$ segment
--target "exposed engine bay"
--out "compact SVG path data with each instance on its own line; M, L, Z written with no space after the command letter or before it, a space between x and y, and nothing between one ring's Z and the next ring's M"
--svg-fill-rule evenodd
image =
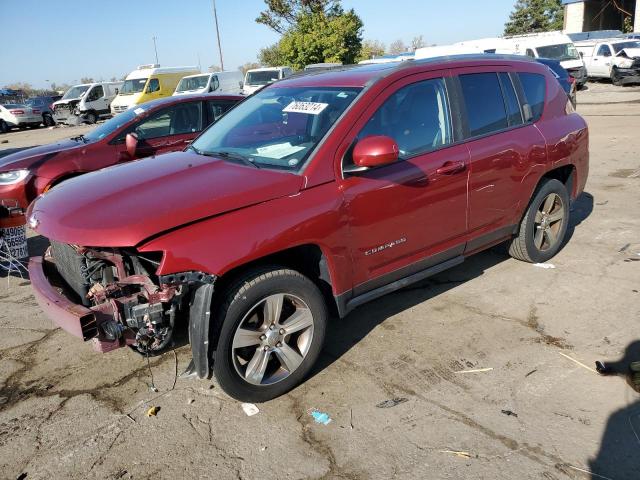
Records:
M156 354L170 344L174 330L176 316L185 306L185 299L189 290L188 279L185 275L177 276L158 277L155 273L161 261L161 253L140 254L134 250L122 249L99 249L80 247L51 241L49 256L67 289L67 295L75 297L76 301L94 312L95 322L82 326L84 339L96 338L95 345L101 352L128 345L144 355Z

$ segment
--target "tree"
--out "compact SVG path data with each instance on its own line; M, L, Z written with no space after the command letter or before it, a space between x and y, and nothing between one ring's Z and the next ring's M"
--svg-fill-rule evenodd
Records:
M339 0L265 0L270 9L256 20L260 23L264 23L274 30L283 32L282 38L276 44L261 50L259 57L261 63L268 65L289 65L299 70L309 64L327 62L340 62L344 64L354 63L359 56L362 45L362 21L353 10L343 11ZM277 6L278 10L270 10Z
M239 69L242 73L244 75L247 71L252 69L259 68L261 65L255 62L246 62L246 63L239 67Z
M504 35L511 35L558 30L563 29L564 14L564 10L560 0L518 0L508 21L505 25Z
M94 83L94 79L91 77L83 77L80 79L80 83L83 84L85 84Z
M278 33L283 34L288 30L296 26L299 18L304 15L319 14L326 16L330 16L336 10L341 9L340 0L263 0L267 7L266 11L262 11L256 19L256 22L265 25Z
M389 46L388 53L394 55L398 55L407 51L407 47L406 46L401 39L398 39L390 44Z
M383 56L385 53L385 44L377 40L364 40L361 49L360 54L358 57L358 61L367 60Z
M411 46L411 51L414 51L420 48L426 47L427 45L425 41L424 40L422 35L418 35L420 36L416 36L412 39Z

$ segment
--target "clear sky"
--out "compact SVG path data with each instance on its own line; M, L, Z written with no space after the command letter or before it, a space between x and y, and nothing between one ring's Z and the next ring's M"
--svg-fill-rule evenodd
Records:
M83 76L106 79L124 76L138 65L155 62L152 37L157 36L159 62L164 66L198 65L198 57L204 70L211 64L219 64L213 19L211 0L0 0L0 27L2 42L0 49L0 86L21 80L41 89L52 83L75 83ZM426 42L440 44L500 34L516 0L461 0L445 2L441 0L343 0L344 8L354 8L364 22L364 39L378 39L387 45L398 38L407 43L415 36L422 34ZM278 35L254 21L264 5L263 0L216 0L222 45L226 69L234 69L248 61L256 61L259 49L277 41Z

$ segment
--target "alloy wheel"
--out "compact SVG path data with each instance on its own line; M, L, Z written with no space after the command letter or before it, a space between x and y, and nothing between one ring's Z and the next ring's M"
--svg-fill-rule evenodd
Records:
M540 205L535 215L534 244L539 251L545 251L555 246L558 241L560 232L562 232L563 223L565 219L564 205L561 197L555 193L550 193L543 201Z
M231 353L234 366L238 374L247 382L254 385L267 385L276 383L288 377L302 364L311 346L314 332L314 318L309 306L299 297L288 294L279 293L270 295L256 303L241 320L233 337Z

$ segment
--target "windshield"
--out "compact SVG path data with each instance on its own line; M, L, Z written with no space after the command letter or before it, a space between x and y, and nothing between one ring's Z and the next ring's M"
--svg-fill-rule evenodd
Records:
M213 155L223 153L239 156L257 165L296 171L302 167L304 162L329 129L352 102L359 92L360 88L304 87L296 88L268 88L249 98L230 110L199 137L192 145L197 153Z
M139 111L145 106L134 109L129 109L117 115L103 123L86 134L84 136L85 141L92 142L100 140L111 134L129 122L138 115L135 111L142 113L144 113Z
M71 88L63 95L62 100L69 99L73 99L81 97L85 92L89 89L90 85L83 85L81 86L75 86Z
M561 44L536 47L537 52L539 57L554 59L560 61L573 60L580 59L579 54L575 47L572 43L568 43L564 44Z
M130 94L142 92L146 83L148 79L146 78L140 78L138 79L131 79L125 80L123 85L119 93L122 94Z
M612 46L616 54L623 50L623 49L630 48L640 48L640 42L634 41L626 41L628 42L624 42L612 44Z
M279 76L279 70L267 70L261 71L247 72L247 78L245 84L250 85L259 86L266 85L277 80Z
M200 75L202 76L190 77L186 77L181 80L176 88L176 92L181 92L201 89L206 87L209 79L209 75Z

